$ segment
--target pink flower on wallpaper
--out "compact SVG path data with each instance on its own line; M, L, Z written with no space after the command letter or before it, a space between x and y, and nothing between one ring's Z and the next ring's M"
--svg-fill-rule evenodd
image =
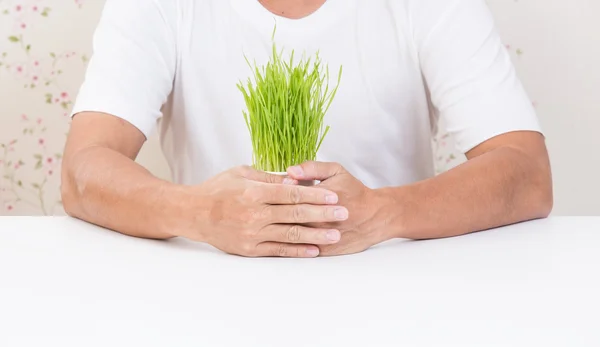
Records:
M17 61L12 63L12 73L18 78L27 80L27 83L32 83L36 84L40 82L41 77L44 73L43 69L41 65L37 59L26 61Z
M34 37L45 31L45 27L55 22L45 18L54 17L54 11L59 11L66 3L80 7L85 2L81 0L62 1L48 0L0 0L0 24L8 31L0 55L0 79L6 80L12 88L32 89L31 96L46 102L50 108L34 116L28 113L16 113L15 122L22 124L22 131L17 132L18 139L8 138L0 139L0 160L2 175L0 175L0 212L21 213L21 207L26 205L35 208L41 214L53 214L61 202L55 199L57 188L56 180L59 174L62 157L60 142L53 136L56 131L63 133L63 124L57 124L56 120L62 121L72 103L74 87L64 80L65 72L71 71L73 64L87 64L88 60L86 55L71 49L62 52L50 51L43 45L38 46ZM33 149L33 153L28 152Z
M19 34L24 32L29 28L29 24L35 22L34 18L44 17L48 17L51 9L48 5L54 5L48 0L0 0L0 9L5 17L6 16L12 19L13 32Z

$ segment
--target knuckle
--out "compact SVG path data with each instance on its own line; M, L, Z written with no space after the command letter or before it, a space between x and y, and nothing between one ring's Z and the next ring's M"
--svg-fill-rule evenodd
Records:
M262 220L262 213L258 210L250 208L240 214L239 217L242 223L243 224L248 226L250 225L254 225Z
M244 240L251 240L255 238L256 237L256 233L254 230L247 228L245 229L243 229L240 234L243 241Z
M288 255L288 247L285 245L281 244L276 246L273 248L273 254L274 256L285 257Z
M263 173L264 179L264 181L270 184L276 184L281 182L279 181L283 180L279 177L278 176L266 173Z
M255 218L255 222L264 223L272 220L273 216L273 212L270 206L264 206L258 210L256 210L256 212L254 216Z
M287 229L285 237L287 241L292 242L298 242L301 238L301 231L299 226L297 225L293 225Z
M245 165L241 165L243 166L238 166L234 171L236 174L242 177L247 179L251 179L254 175L255 171L251 166Z
M304 220L306 215L306 212L305 212L303 207L301 206L295 206L292 210L292 219L293 221L300 222Z
M248 243L243 243L240 248L240 250L242 254L240 255L249 256L255 256L256 254L256 248L254 244Z
M302 192L300 188L298 187L292 187L292 188L288 190L288 197L290 202L294 204L297 204L301 202L302 200Z
M260 189L256 186L252 186L244 189L242 196L244 200L252 202L258 202L261 200L262 194Z

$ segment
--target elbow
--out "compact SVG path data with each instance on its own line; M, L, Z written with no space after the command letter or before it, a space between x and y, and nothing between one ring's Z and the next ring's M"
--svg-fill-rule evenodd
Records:
M60 190L61 199L65 213L69 216L74 217L78 216L77 206L79 205L78 200L78 195L76 192L75 182L70 173L70 169L67 164L63 163Z
M550 161L548 153L543 143L538 143L538 146L533 145L525 151L522 147L512 147L517 155L515 162L520 167L518 180L522 184L517 184L518 188L523 194L520 199L520 207L530 219L541 219L549 217L552 212L554 204L553 187L553 181Z
M76 213L75 208L76 204L74 196L72 195L68 189L63 186L61 186L61 199L63 206L64 211L68 216L72 217L76 217Z
M537 170L536 174L532 175L532 177L536 177L532 185L532 198L530 201L536 218L548 218L552 212L554 204L553 187L552 177L549 165L544 165L543 167Z
M540 193L536 205L536 213L538 216L538 218L545 218L549 217L553 209L554 202L553 197L552 187L544 187Z

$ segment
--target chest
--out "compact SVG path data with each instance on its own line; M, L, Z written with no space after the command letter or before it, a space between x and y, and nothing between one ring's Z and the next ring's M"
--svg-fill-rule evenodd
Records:
M227 1L198 2L181 32L180 56L175 91L183 107L175 117L193 118L193 131L224 133L247 140L248 136L242 114L246 107L238 83L244 83L253 78L253 65L262 66L270 60L274 42L285 60L293 51L297 61L302 56L313 57L318 53L324 68L329 70L329 86L336 86L340 66L343 70L337 94L324 120L331 128L323 147L323 153L343 152L356 147L375 150L381 146L374 142L384 142L387 146L401 148L409 154L418 145L413 139L429 127L427 100L417 59L401 11L395 11L382 0L374 0L370 3L359 0L335 1L330 0L307 17L297 20L276 16L256 1L241 1L236 8L236 0L230 0L230 7Z
M398 108L408 94L423 91L418 63L408 33L400 13L392 11L381 1L373 1L371 5L364 5L362 1L348 1L348 6L326 8L327 4L308 8L317 11L298 21L273 15L257 1L244 1L248 3L255 3L253 8L238 8L224 4L195 9L195 15L183 40L181 55L181 70L187 83L198 83L211 86L217 100L222 96L228 99L221 102L232 103L231 95L238 95L236 84L251 77L253 72L248 62L260 66L267 63L272 53L273 41L282 52L285 59L293 51L296 57L313 56L318 52L324 66L330 68L332 83L339 68L344 67L338 99L351 99L392 111Z

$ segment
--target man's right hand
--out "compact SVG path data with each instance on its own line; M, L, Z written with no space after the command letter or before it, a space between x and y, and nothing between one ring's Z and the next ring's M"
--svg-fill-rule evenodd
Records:
M286 185L283 177L267 174L248 167L240 167L228 170L196 186L177 185L158 178L134 161L145 140L145 135L130 123L112 115L94 112L84 112L73 118L64 156L61 189L65 211L71 216L130 236L154 239L166 239L178 236L208 243L225 252L250 257L268 256L313 257L319 253L316 245L335 244L339 239L339 231L310 228L305 225L345 220L349 213L344 207L337 207L337 194L321 188L300 186L292 182Z
M195 187L187 187L182 194L185 198L181 200L179 226L173 231L174 235L207 243L227 253L250 257L317 257L320 249L315 245L329 245L340 241L340 232L336 230L310 228L302 224L343 221L348 218L348 212L344 207L336 206L338 198L335 193L321 188L299 186L296 182L283 177L262 172L243 166L226 171Z

